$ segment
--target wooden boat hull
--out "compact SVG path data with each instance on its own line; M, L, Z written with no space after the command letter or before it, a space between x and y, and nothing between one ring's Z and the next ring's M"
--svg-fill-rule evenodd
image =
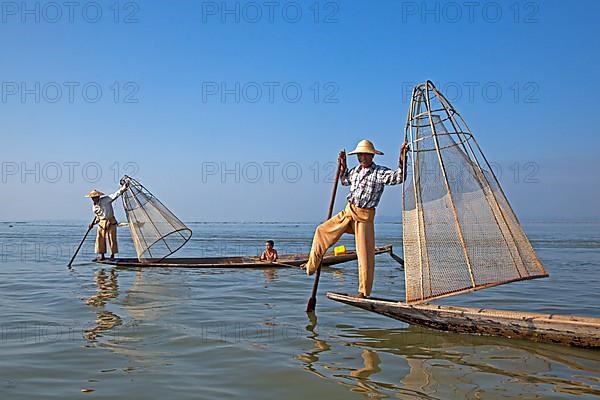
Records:
M155 262L141 262L136 258L117 258L113 260L106 259L102 261L92 260L95 262L102 264L110 265L122 268L149 268L153 267L168 268L275 268L298 267L308 260L308 254L297 254L293 255L284 255L280 256L277 262L273 263L264 261L260 261L258 257L226 257L204 258L168 258ZM323 266L330 266L358 259L355 251L346 251L346 253L337 256L332 253L328 253L323 257ZM392 245L388 245L376 248L375 254L392 253Z
M525 339L541 342L554 343L589 348L600 348L600 318L522 312L425 304L413 305L395 301L375 298L361 299L338 293L327 293L328 298L337 301L390 317L411 324L419 325L434 329L461 333Z

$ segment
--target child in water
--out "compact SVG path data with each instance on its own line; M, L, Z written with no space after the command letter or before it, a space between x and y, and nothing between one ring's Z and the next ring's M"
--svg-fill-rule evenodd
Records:
M278 255L277 251L274 248L274 241L270 240L269 240L265 242L265 250L262 254L260 258L260 260L269 261L277 261Z

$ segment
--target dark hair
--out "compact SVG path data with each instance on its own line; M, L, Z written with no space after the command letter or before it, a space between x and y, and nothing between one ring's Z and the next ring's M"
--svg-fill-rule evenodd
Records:
M271 245L271 247L274 247L274 241L272 240L267 240L266 243Z

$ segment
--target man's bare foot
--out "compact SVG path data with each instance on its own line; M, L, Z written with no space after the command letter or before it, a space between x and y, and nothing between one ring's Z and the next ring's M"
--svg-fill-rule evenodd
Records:
M316 271L317 270L311 270L307 269L307 263L304 263L300 265L300 269L304 271L306 271L307 275L309 276L313 275Z
M359 292L358 294L352 296L352 297L362 299L367 298L367 296L366 296L362 293Z
M99 256L95 259L98 261L103 261L105 260L105 256L103 254Z
M112 261L116 260L115 259L115 255L113 254L111 254L110 259Z

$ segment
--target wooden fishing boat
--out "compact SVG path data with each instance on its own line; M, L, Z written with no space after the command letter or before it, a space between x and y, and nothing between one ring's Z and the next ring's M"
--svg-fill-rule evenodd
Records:
M490 335L593 348L600 348L600 318L546 314L500 310L433 305L429 301L519 281L548 277L547 273L525 233L507 199L493 170L463 118L431 82L427 81L414 88L403 139L410 144L410 175L402 186L402 213L405 284L405 302L372 298L355 298L344 294L328 293L328 298L406 322L440 330L482 335Z
M419 325L438 330L461 333L533 340L537 342L545 342L590 348L600 348L600 318L535 313L488 309L424 304L412 305L397 301L373 298L356 298L342 293L327 293L328 298L340 302L390 317L407 323Z
M101 264L112 265L117 267L128 268L134 267L143 268L159 267L162 268L276 268L297 267L308 261L308 254L281 255L276 262L261 261L258 257L223 257L201 258L167 258L160 260L153 261L147 259L142 262L135 258L117 258L113 260L106 259L101 261L93 260L93 261ZM326 254L323 259L323 266L329 266L352 261L357 259L356 251L348 250L344 254L336 255L332 252ZM375 253L380 254L388 253L392 254L393 249L392 245L385 245L387 246L377 247Z

